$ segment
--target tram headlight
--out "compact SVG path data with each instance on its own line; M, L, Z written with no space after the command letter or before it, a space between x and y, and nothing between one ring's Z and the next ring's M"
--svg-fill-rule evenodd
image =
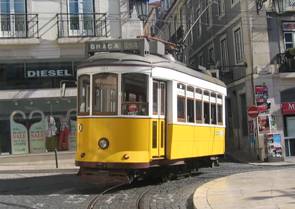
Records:
M107 149L109 146L109 142L107 138L101 138L100 140L99 138L98 145L101 149Z

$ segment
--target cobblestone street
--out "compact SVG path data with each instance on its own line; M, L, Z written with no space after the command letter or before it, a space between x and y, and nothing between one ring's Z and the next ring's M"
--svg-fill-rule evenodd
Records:
M72 171L61 173L20 173L16 174L4 172L0 173L0 208L10 209L14 208L41 209L72 208L83 209L87 207L92 199L96 196L97 200L94 208L99 209L138 208L160 209L169 208L193 209L193 204L192 197L196 188L205 183L211 180L221 177L237 173L252 171L257 171L271 169L287 169L292 167L287 167L283 166L279 167L273 166L257 166L245 164L225 162L220 164L220 167L208 168L201 169L195 176L188 177L162 183L144 181L112 191L105 194L101 194L109 187L105 186L97 186L81 181L77 175Z

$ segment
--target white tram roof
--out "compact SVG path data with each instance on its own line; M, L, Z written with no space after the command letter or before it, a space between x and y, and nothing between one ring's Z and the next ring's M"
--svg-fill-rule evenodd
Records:
M90 57L87 61L82 64L78 66L78 70L85 67L104 66L117 66L121 65L134 66L141 66L160 67L170 69L190 75L212 83L225 87L227 86L220 80L204 73L189 68L183 64L179 62L171 60L167 58L155 55L149 54L142 56L134 54L130 54L114 52L99 52Z

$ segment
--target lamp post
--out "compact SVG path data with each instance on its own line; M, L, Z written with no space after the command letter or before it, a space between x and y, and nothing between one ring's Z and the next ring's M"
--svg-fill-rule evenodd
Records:
M259 15L260 10L262 10L264 2L268 1L266 0L256 0L256 5L257 15Z
M145 21L147 19L148 11L148 4L149 0L129 0L129 14L131 15L133 11L134 7L135 7L138 17L141 21Z

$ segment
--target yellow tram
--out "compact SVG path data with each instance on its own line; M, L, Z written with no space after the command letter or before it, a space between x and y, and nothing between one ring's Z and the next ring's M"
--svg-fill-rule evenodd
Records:
M221 81L205 73L193 70L168 57L150 52L144 50L143 55L125 53L126 52L106 52L96 53L83 64L79 66L77 71L78 83L78 94L77 141L76 164L80 169L81 175L93 174L102 170L116 173L121 172L130 177L147 173L151 170L155 170L159 173L185 168L193 169L211 162L212 157L217 157L224 154L225 148L225 105L226 87Z

